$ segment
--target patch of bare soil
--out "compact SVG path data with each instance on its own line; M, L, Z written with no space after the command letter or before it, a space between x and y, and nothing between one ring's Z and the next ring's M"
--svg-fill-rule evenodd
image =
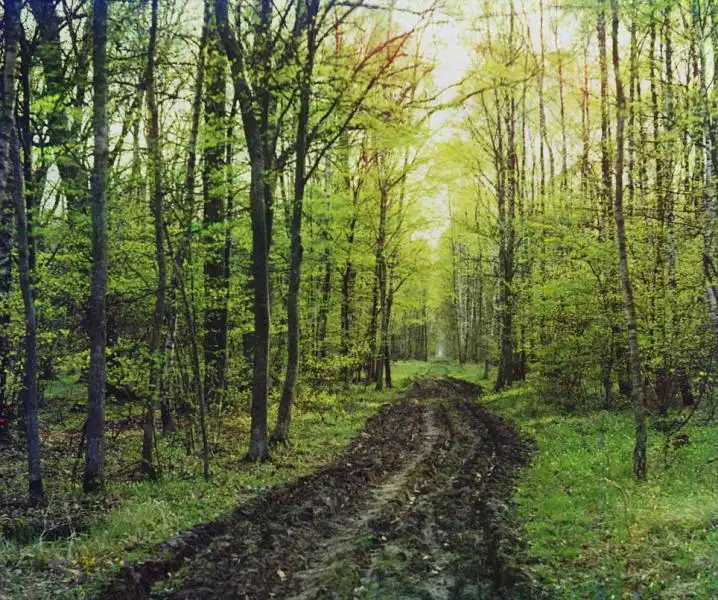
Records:
M126 566L99 598L233 598L248 599L293 598L297 600L366 598L453 600L468 598L499 598L536 597L513 564L519 544L510 522L510 500L514 476L528 458L528 447L509 426L474 403L480 393L478 386L452 378L425 378L418 380L404 398L377 414L334 465L292 483L268 490L223 519L203 525L166 542L153 559Z

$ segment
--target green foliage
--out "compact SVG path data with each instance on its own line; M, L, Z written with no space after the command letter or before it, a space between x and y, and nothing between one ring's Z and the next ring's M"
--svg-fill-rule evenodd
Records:
M602 597L629 598L714 598L718 587L718 540L715 520L718 513L718 463L715 459L715 442L718 431L715 421L706 423L702 414L683 430L691 443L676 448L669 442L667 455L663 436L653 435L649 450L649 463L654 465L645 484L634 482L629 460L633 444L633 421L628 413L593 412L581 417L556 416L530 385L486 398L489 407L512 420L536 440L538 451L531 466L521 476L516 492L517 514L528 547L522 564L553 598Z

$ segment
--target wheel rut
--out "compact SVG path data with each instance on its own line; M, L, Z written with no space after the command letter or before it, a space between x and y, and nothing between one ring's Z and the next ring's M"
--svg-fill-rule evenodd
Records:
M152 559L126 566L104 591L100 598L215 598L319 600L339 599L456 600L467 598L535 598L538 594L512 565L514 554L520 550L508 509L514 478L529 456L528 445L508 425L476 404L481 389L460 379L426 377L416 381L410 391L371 419L334 465L287 485L279 486L238 507L232 514L167 541Z

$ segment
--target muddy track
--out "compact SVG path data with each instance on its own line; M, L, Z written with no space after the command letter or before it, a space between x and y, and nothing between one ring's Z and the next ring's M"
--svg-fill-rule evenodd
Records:
M241 506L232 514L165 542L153 559L126 566L99 598L234 598L247 599L292 598L296 600L368 598L455 600L466 598L513 598L538 596L514 566L516 553L521 549L511 526L509 504L515 474L528 458L527 444L505 423L476 404L481 389L460 379L427 377L420 380L400 400L375 415L334 465L287 485L275 487Z

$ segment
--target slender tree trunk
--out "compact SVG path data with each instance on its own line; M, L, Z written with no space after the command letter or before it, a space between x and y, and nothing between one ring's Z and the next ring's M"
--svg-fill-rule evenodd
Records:
M332 266L331 255L329 247L329 238L325 231L324 237L326 246L324 250L322 260L324 267L324 273L322 278L321 295L317 320L316 342L317 346L317 358L323 360L326 355L326 341L330 306L332 283Z
M608 102L608 78L605 4L602 2L598 15L597 28L597 33L599 48L600 78L601 133L601 159L602 191L598 217L598 231L599 241L603 242L608 239L606 218L610 209L611 187L609 115Z
M638 70L639 54L637 34L636 12L634 7L632 11L630 29L629 90L629 112L628 129L629 133L628 140L628 184L627 182L628 193L627 212L629 217L632 216L635 204L635 187L636 125L636 98L637 86L640 85L638 77Z
M584 201L588 201L590 188L589 175L590 126L589 98L588 61L588 50L590 38L588 36L584 47L583 66L582 105L582 144L581 167L581 181L582 197Z
M353 322L353 312L352 303L356 273L352 258L354 238L357 219L356 214L350 222L349 231L347 235L348 249L348 256L342 274L341 301L341 351L345 361L348 361L350 350L351 334L351 330ZM345 384L349 383L351 371L349 364L345 364L343 371Z
M21 35L20 42L20 83L22 90L22 103L18 102L18 106L21 110L16 110L18 134L21 141L23 164L24 186L24 194L28 224L29 258L31 273L35 270L37 253L36 248L37 242L34 229L34 223L37 206L37 195L42 196L39 188L35 186L32 155L33 157L33 134L31 122L31 83L32 53L28 42ZM39 182L44 183L44 173Z
M187 160L184 184L185 194L185 203L189 216L187 220L191 221L194 210L196 177L197 147L205 77L206 51L208 39L211 10L210 6L211 0L205 0L203 26L200 39L190 130L187 152ZM161 406L163 429L163 434L168 434L176 429L171 409L169 394L170 387L169 382L171 375L177 325L177 307L180 279L187 248L190 242L189 225L188 230L177 249L173 264L173 270L170 284L165 343Z
M225 202L226 162L227 143L225 139L227 126L226 111L226 57L220 54L221 42L215 25L211 23L208 41L207 84L205 99L205 128L207 132L204 153L203 184L204 205L203 210L203 222L205 233L205 253L204 272L205 294L204 334L205 396L208 409L216 415L223 401L222 394L226 377L227 315L226 307L228 292L224 248L226 240L224 224L227 217Z
M188 297L184 280L180 278L178 287L181 295L186 323L188 329L190 333L191 359L193 374L197 387L198 400L200 415L200 429L203 447L203 475L205 480L209 480L211 476L209 466L209 457L210 453L207 423L207 408L204 391L204 381L201 374L200 353L197 337L196 320ZM181 273L181 267L177 262L174 267L178 273Z
M12 261L11 251L13 239L12 233L13 201L10 191L11 175L10 149L13 126L13 116L15 112L15 78L20 32L20 0L6 0L4 7L4 56L1 87L2 101L0 116L0 303L3 312L0 316L0 325L2 332L0 339L0 350L2 354L0 381L0 435L4 440L10 439L9 426L9 411L7 407L7 375L11 366L9 360L10 340L6 330L10 320L7 302L11 291Z
M393 282L394 278L393 267L390 271L386 304L386 316L383 320L383 332L382 336L384 341L383 352L385 380L385 384L388 389L393 387L391 368L391 347L390 332L391 318L395 291Z
M227 373L229 361L229 349L228 345L229 333L229 304L231 277L232 273L231 264L233 245L233 226L234 212L232 167L234 160L234 124L236 117L236 98L232 104L232 108L229 115L226 136L227 134L225 163L228 168L226 195L226 220L224 228L223 263L224 270L223 277L225 284L225 296L221 306L220 321L222 325L222 331L221 342L224 349L219 377L220 393L221 402L219 408L220 415L222 410L222 405L227 399L228 378Z
M498 260L499 282L497 314L497 320L499 327L499 360L495 390L499 391L511 385L513 353L511 340L512 318L510 304L511 283L509 278L508 245L508 232L510 227L507 210L505 147L502 110L498 95L496 93L497 121L496 148L494 149L497 177L497 196L499 243L499 255Z
M150 158L151 186L151 206L154 223L156 261L158 272L153 325L150 346L150 382L144 421L141 472L152 479L156 478L156 469L153 463L154 425L155 407L160 394L162 366L162 327L165 315L166 275L167 270L164 243L164 193L162 177L162 161L160 145L159 116L155 86L155 70L158 27L158 0L152 0L151 7L152 12L146 76L146 94L149 117L149 123L147 139Z
M562 142L561 147L562 170L561 181L561 190L565 195L568 190L568 161L567 138L566 116L565 105L565 89L563 56L560 50L558 40L558 24L555 24L554 35L558 59L559 104Z
M375 259L374 275L372 285L372 299L370 311L369 324L367 332L368 355L366 361L366 378L365 383L368 384L375 379L376 365L377 341L377 334L379 314L379 280L380 276L379 269L379 262Z
M544 149L548 155L549 163L549 189L553 190L555 175L555 163L552 145L548 138L544 87L545 71L545 51L544 28L544 9L543 0L540 0L539 4L540 18L539 37L540 35L540 61L538 81L540 130L541 144L541 207L542 213L545 209L546 197L546 179ZM511 9L512 28L513 30L513 5Z
M384 325L387 315L387 272L386 249L386 237L387 215L389 207L389 192L386 188L386 182L379 182L380 204L379 227L377 235L376 248L376 265L377 291L379 303L379 314L381 318L378 347L378 355L373 359L377 369L374 374L376 391L383 389L383 371L385 359L384 354L384 337L385 329Z
M11 249L13 244L13 230L12 223L13 213L10 199L6 197L0 207L0 359L0 444L10 441L12 437L9 426L10 410L8 404L7 376L11 369L10 350L10 338L8 332L11 318L7 307L11 291L12 265ZM5 168L0 168L0 178L5 177ZM0 195L5 195L4 191Z
M631 379L634 409L635 430L635 443L633 461L634 476L639 480L645 480L647 473L646 451L647 437L646 416L644 402L644 391L641 372L641 362L637 328L637 318L627 254L627 243L623 212L624 131L626 112L626 103L620 71L619 48L619 29L618 0L611 0L612 8L612 47L614 74L616 85L617 118L616 137L616 180L614 200L614 213L616 224L616 235L619 257L619 264L629 342Z
M38 504L43 501L44 495L41 475L38 409L38 387L36 314L31 282L30 259L26 208L24 199L23 178L18 136L16 129L12 135L10 154L13 172L13 191L17 240L19 283L23 298L25 323L25 361L22 396L27 440L29 496L31 504Z
M87 449L83 486L85 493L98 491L102 487L104 471L105 376L106 316L105 302L107 271L107 184L108 140L107 107L108 87L106 57L107 31L107 0L93 0L92 24L93 38L93 107L94 163L91 181L92 197L92 274L90 302L90 364L88 390Z
M288 440L292 406L295 399L299 360L299 342L300 332L299 297L303 251L301 235L303 203L306 183L306 169L311 93L311 82L313 75L316 41L315 21L318 9L318 0L310 0L302 7L297 7L297 18L304 17L307 21L307 52L306 61L300 72L300 94L295 143L295 174L293 208L290 250L290 277L287 301L288 327L288 358L284 384L279 409L277 423L272 434L272 441L283 442ZM300 35L298 30L294 35Z
M497 392L504 387L509 387L513 384L514 374L513 331L514 299L513 289L515 232L514 225L515 202L517 178L517 169L515 139L515 102L512 97L509 101L510 106L506 124L508 136L506 173L508 185L505 194L503 213L503 231L504 243L502 244L503 252L500 251L501 287L502 301L500 351L500 377L497 381Z

